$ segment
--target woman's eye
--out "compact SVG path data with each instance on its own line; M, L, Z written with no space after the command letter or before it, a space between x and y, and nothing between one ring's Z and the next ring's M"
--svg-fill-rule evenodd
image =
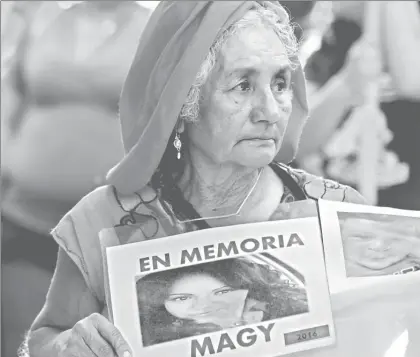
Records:
M251 89L250 84L247 80L243 81L234 87L235 90L237 90L245 92L250 90Z
M192 298L188 296L181 296L179 297L174 297L170 299L170 301L177 302L183 302L188 300Z
M225 288L227 289L220 290L216 292L215 291L215 295L222 295L233 291L233 289L231 288Z

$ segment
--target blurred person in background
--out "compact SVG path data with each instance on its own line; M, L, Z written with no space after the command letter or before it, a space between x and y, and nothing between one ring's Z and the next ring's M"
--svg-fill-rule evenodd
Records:
M279 1L280 4L286 8L290 15L291 19L295 22L294 31L295 35L299 42L300 50L299 56L302 64L305 65L308 58L312 53L318 50L322 39L322 35L328 28L332 20L331 3L330 1Z
M123 156L123 148L118 134L119 124L117 118L119 95L142 31L151 12L132 1L111 1L53 2L30 1L19 3L9 11L9 20L4 29L9 51L8 57L1 64L7 71L2 78L2 227L3 235L2 256L2 332L3 336L2 357L14 357L25 332L41 308L56 264L58 246L48 233L67 211L84 195L102 183L106 172Z
M294 26L294 33L298 41L302 40L305 32L310 26L310 22L311 14L317 1L278 1L287 11L292 21L298 24Z
M298 165L314 173L337 178L332 175L331 162L326 154L325 145L345 122L353 108L361 104L363 90L373 80L377 80L380 72L374 68L377 56L359 41L363 31L363 20L365 12L365 2L360 1L344 2L333 2L334 22L323 38L321 48L309 58L305 71L308 83L309 100L311 104L311 117L305 128L297 160ZM418 65L420 61L420 2L413 1L395 2L381 2L381 53L384 69L391 81L384 85L382 89L381 108L387 119L388 127L394 136L387 148L397 156L399 160L408 164L410 169L409 181L379 190L378 205L406 209L420 210L420 161L418 157L420 146L418 139L420 132L420 73ZM388 163L391 168L397 159L390 154L384 160L385 170ZM380 179L392 182L391 176L396 173L389 172ZM346 182L346 175L342 169L340 180Z

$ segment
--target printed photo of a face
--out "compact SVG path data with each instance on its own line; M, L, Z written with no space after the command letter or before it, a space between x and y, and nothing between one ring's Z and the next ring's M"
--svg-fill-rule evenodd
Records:
M420 218L384 214L364 213L338 212L339 221L344 253L347 277L353 277L372 276L398 274L420 271Z
M244 289L235 289L227 285L223 281L205 273L196 273L183 276L176 280L170 288L165 303L165 308L170 314L179 319L194 321L198 323L214 323L219 325L224 328L232 326L241 319L245 301L248 291Z
M242 258L233 258L152 273L138 279L136 283L143 346L147 346L236 327L308 312L308 305L304 279L297 271L267 254L258 254Z

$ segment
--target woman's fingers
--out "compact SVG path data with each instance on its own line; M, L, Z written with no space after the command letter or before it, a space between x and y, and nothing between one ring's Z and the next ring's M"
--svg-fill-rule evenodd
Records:
M114 350L110 343L103 338L94 327L84 338L84 341L89 348L93 353L95 357L97 356L110 357L114 357L119 356Z
M98 357L89 347L84 340L78 329L73 328L71 332L71 336L66 345L64 350L61 351L60 356L65 357Z
M132 356L131 349L117 328L103 316L99 314L93 314L88 317L76 323L72 330L72 334L68 344L67 343L66 355L73 356L75 350L77 356L82 357L128 357Z
M100 353L98 356L108 356L106 353L115 352L115 355L109 354L109 356L123 357L131 357L132 353L131 349L127 342L124 338L119 330L103 316L99 314L92 318L92 322L98 333L104 340L108 342L108 346L111 347L111 351L107 350L108 347L102 346L97 346ZM99 350L104 349L106 350Z

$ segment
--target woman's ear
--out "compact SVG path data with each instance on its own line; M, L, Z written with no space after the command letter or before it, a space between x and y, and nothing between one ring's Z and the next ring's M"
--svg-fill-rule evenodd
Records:
M182 133L185 131L185 121L183 119L179 119L181 120L178 120L176 127L176 131L181 134Z

